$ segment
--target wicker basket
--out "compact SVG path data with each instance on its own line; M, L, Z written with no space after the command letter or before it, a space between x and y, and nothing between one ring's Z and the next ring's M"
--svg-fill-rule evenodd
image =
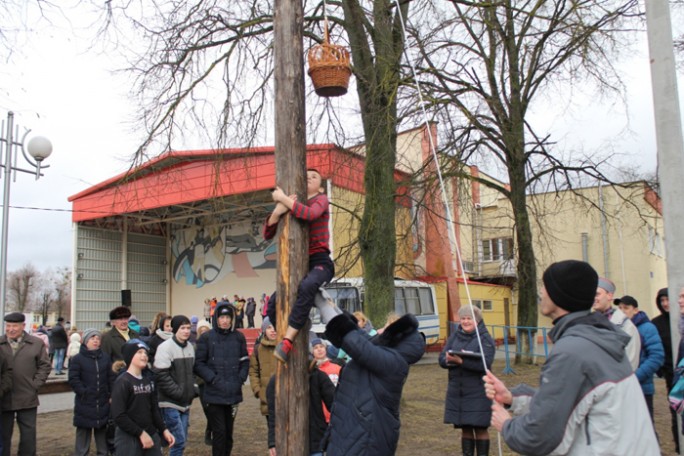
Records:
M351 73L350 58L349 52L345 47L337 45L329 44L328 39L327 26L326 26L324 42L311 48L308 53L308 59L309 69L308 73L312 80L316 92L319 96L328 97L334 97L346 94Z

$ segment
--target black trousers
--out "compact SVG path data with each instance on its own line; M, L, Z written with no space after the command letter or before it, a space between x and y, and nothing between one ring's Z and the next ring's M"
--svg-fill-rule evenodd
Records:
M3 447L2 456L10 456L12 443L12 437L15 418L19 428L20 438L18 452L18 456L34 456L36 453L36 430L37 408L31 408L13 411L2 411L2 439Z
M230 456L233 445L233 431L234 421L237 414L238 405L208 404L206 411L212 433L212 456Z

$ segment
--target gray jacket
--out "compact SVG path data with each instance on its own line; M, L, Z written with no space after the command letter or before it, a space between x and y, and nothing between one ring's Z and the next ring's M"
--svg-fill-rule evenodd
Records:
M541 371L540 388L537 390L524 386L511 390L514 397L511 410L517 416L503 424L503 438L512 450L526 455L623 455L658 456L660 451L641 390L624 350L630 338L613 325L601 314L582 311L569 314L561 318L549 334L555 345Z

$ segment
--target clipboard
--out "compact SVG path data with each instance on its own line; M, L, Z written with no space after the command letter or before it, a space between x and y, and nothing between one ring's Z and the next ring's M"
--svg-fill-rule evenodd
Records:
M481 354L477 352L465 351L458 351L448 350L448 353L453 356L458 356L462 358L482 359L481 358Z

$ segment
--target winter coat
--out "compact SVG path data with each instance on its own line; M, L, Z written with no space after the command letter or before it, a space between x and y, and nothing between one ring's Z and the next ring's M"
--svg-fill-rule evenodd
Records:
M248 317L254 317L256 312L256 303L253 298L249 298L246 305L246 309L245 312Z
M641 349L639 366L635 372L643 391L644 395L654 395L655 389L653 379L654 374L661 368L664 362L664 349L656 327L650 321L648 317L642 310L631 318L638 330L641 338Z
M662 313L650 321L656 326L663 345L665 357L664 364L656 374L665 378L668 390L672 387L674 371L673 362L673 353L671 333L670 322L670 314L662 307L661 298L668 296L668 288L663 288L658 291L656 298L656 305Z
M490 426L491 416L491 401L487 398L483 387L482 378L486 372L481 357L473 358L464 356L462 365L447 364L446 355L447 350L481 353L476 332L467 333L459 326L449 338L439 356L439 363L441 367L449 369L448 378L448 386L445 404L444 422L459 427L465 426L486 428ZM486 367L490 370L495 354L495 344L488 332L484 323L480 321L478 328L485 356Z
M12 372L12 390L2 398L2 411L13 411L34 408L39 406L38 391L46 381L51 371L51 365L43 341L24 332L22 341L15 356L5 334L0 337L0 350L5 358L9 361L9 367Z
M276 344L276 340L269 340L264 336L261 341L255 348L250 359L249 370L250 385L256 398L260 399L260 404L261 414L265 416L268 415L268 402L266 392L269 380L276 370L276 359L273 355Z
M326 327L326 336L335 345L339 345L353 358L342 370L337 388L326 438L327 456L389 456L395 454L400 430L399 409L403 387L409 372L409 367L421 358L425 349L425 341L418 331L418 321L412 314L405 315L385 329L383 333L371 339L365 331L361 330L347 313L332 318Z
M75 332L70 337L70 342L66 353L68 360L80 353L81 345L81 337L79 333Z
M610 321L619 328L623 330L631 338L625 349L629 361L634 372L638 368L640 356L641 344L641 339L635 324L617 307L612 307L607 315Z
M9 366L10 366L9 360L5 357L5 353L2 351L0 351L0 399L10 392L12 388L13 384L12 377L12 373Z
M121 350L123 346L127 341L121 333L114 326L110 330L104 333L101 338L101 350L109 355L113 362L123 359ZM129 334L129 340L139 337L138 333L129 329L128 336Z
M194 379L193 371L195 358L194 347L187 341L181 344L174 336L159 346L156 353L154 363L154 371L156 375L156 384L158 392L158 399L160 408L173 408L184 412L188 410L195 396Z
M106 425L109 418L111 392L116 376L112 369L112 362L110 357L100 349L94 350L88 350L87 346L81 345L79 353L71 359L68 375L68 381L75 394L74 399L74 409L73 426L81 428L90 428L99 429Z
M567 314L554 322L555 326L549 334L554 345L541 370L540 386L538 391L525 385L511 389L513 399L510 410L514 417L504 423L502 433L504 440L514 452L529 455L568 455L572 456L621 455L659 456L660 452L646 404L640 394L640 388L625 352L625 347L630 340L629 336L619 330L600 314L587 311L579 311Z
M242 402L242 385L248 377L249 363L246 340L243 334L235 330L235 319L231 318L232 326L228 329L219 329L217 319L222 307L228 307L231 316L235 317L235 310L233 306L227 303L218 303L212 321L214 328L198 339L197 344L194 372L204 380L205 384L203 396L204 402L209 404L232 405Z
M309 449L310 453L317 453L323 451L322 446L324 436L328 426L324 416L324 406L329 408L333 405L335 390L335 386L325 373L312 367L309 372ZM265 390L268 400L268 444L269 448L275 447L275 374L270 379Z
M58 323L51 329L49 338L52 345L52 350L61 349L66 349L68 345L68 339L67 334L62 324Z
M157 329L154 335L151 336L149 340L148 345L150 348L148 355L149 363L153 364L158 347L163 343L173 337L173 333L171 332L164 331L161 329Z

